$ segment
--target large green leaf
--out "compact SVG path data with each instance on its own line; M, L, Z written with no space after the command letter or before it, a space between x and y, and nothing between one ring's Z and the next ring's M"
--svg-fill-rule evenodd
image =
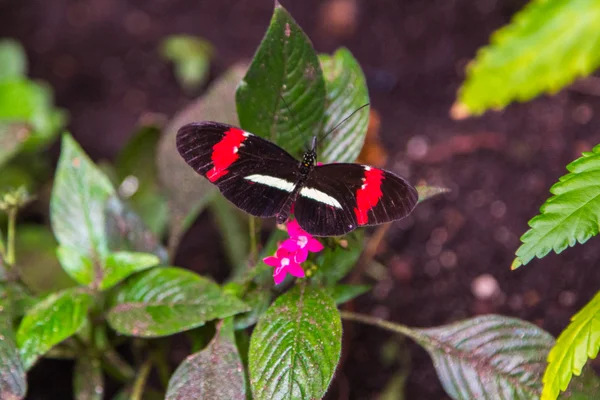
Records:
M238 83L244 75L247 68L246 63L238 63L229 69L225 74L210 85L205 95L187 107L169 123L159 144L157 155L157 162L160 181L164 188L168 198L170 216L169 217L169 249L171 254L175 254L179 241L191 223L208 203L216 188L209 181L199 176L182 158L177 151L175 137L179 128L188 123L197 121L212 120L239 126L235 105L235 91Z
M328 133L352 113L369 102L369 96L364 75L360 66L348 49L342 48L335 52L333 56L323 54L319 56L326 85L326 106L323 132ZM369 107L365 107L342 124L326 138L320 147L320 160L324 162L354 162L362 149L367 131L369 116Z
M188 90L193 90L201 86L207 80L209 73L210 61L214 52L213 46L207 41L201 38L188 35L171 35L162 40L160 48L162 57L174 63L176 77L182 87Z
M561 334L548 356L548 366L543 377L544 386L541 398L545 400L555 400L560 392L566 390L573 374L580 375L584 366L589 358L595 358L600 348L600 291L590 302L573 317L571 323Z
M558 182L549 190L554 196L547 200L540 210L542 212L529 221L530 229L521 238L522 244L516 253L517 256L513 262L513 269L525 264L535 257L543 257L552 250L559 254L569 246L574 246L576 242L583 243L598 233L600 216L600 187L597 183L600 179L600 144L590 152L585 152L582 157L570 163L567 167L570 173L560 178Z
M101 363L99 359L88 354L84 354L76 360L73 378L74 393L76 400L102 400L104 392L104 382Z
M168 386L166 400L203 399L225 400L246 398L244 369L237 349L233 332L233 325L232 318L227 318L222 324L218 333L204 350L190 356L179 366L171 378Z
M255 55L246 75L239 85L236 95L237 109L241 127L250 132L271 140L283 147L294 156L300 156L312 137L320 132L325 108L325 85L319 61L310 41L306 35L284 8L276 2L273 16L268 30Z
M74 271L70 268L66 270L74 279L83 284L90 284L89 277L93 280L100 277L104 259L108 253L108 245L105 233L105 206L109 196L113 194L114 190L109 180L92 162L70 135L66 134L63 138L62 148L50 203L50 215L53 231L61 246L71 252L75 252L91 260L91 264L81 263L80 268ZM88 277L84 280L79 280L82 276Z
M160 129L154 126L144 126L139 129L119 155L115 164L118 179L122 183L119 192L125 197L132 208L142 219L148 227L155 235L160 237L164 232L168 218L167 201L165 196L161 193L158 182L158 172L156 164L156 158L157 148L161 135Z
M26 74L27 65L27 61L25 53L21 45L17 41L10 39L2 39L0 42L0 67L0 81L5 80L19 78Z
M490 108L502 108L514 100L526 101L544 92L554 93L580 76L588 75L600 65L600 30L597 25L600 20L600 2L592 0L551 1L543 0L533 0L520 12L514 17L511 23L493 34L490 45L480 50L475 60L467 69L467 78L459 92L458 103L455 107L456 115L462 117L472 114L479 114Z
M0 399L18 400L24 398L27 390L27 384L25 371L15 344L13 324L13 303L12 292L7 284L0 284L0 384Z
M68 289L53 294L47 297L27 312L18 329L17 336L17 342L24 367L28 369L43 355L54 346L76 333L84 325L89 308L93 301L93 297L81 289Z
M98 289L104 290L109 289L124 279L132 274L149 268L159 264L160 260L157 256L147 253L121 252L110 253L105 262L105 270Z
M249 353L250 380L254 399L303 399L323 397L330 383L340 357L342 332L340 316L333 300L322 288L297 286L278 298L260 320L252 335Z
M486 399L493 400L505 398L510 399L538 399L541 393L541 377L545 368L545 357L555 341L549 334L536 326L525 321L493 315L474 318L448 325L430 329L415 329L413 338L427 350L432 358L439 378L447 393L454 399Z
M108 320L111 326L120 333L141 337L157 337L170 335L204 325L208 321L220 318L224 318L249 310L245 304L233 296L225 293L215 283L192 272L180 268L170 267L168 268L156 268L137 275L128 280L117 293L115 300L115 305L108 314Z

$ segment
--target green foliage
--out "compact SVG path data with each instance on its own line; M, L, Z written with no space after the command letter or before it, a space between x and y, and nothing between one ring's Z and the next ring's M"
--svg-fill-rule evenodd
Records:
M343 304L367 292L371 289L371 285L358 285L338 284L328 288L329 294L334 300L337 305Z
M589 358L594 359L597 355L600 348L600 291L590 302L573 317L571 323L561 334L548 356L548 366L543 377L544 385L541 400L553 400L557 398L560 391L566 391L573 374L580 375L585 364Z
M600 18L600 3L596 0L582 0L560 1L532 0L525 8L514 17L511 23L493 34L490 45L480 50L476 58L467 70L467 78L460 90L458 102L454 110L456 116L463 117L473 114L480 114L490 108L503 108L513 100L526 101L544 92L555 93L580 76L586 76L600 66L600 30L597 25Z
M7 399L20 399L24 397L27 389L27 384L25 371L16 346L12 321L15 315L13 311L14 305L14 298L9 286L5 284L0 284L0 338L0 375L0 398Z
M442 384L447 393L454 399L497 399L501 398L520 399L530 399L539 398L541 391L541 377L545 367L545 356L552 346L554 341L550 335L536 326L520 320L493 315L487 315L432 329L415 329L413 338L429 352Z
M318 267L316 271L311 277L317 283L328 286L333 285L346 276L351 269L355 266L361 255L364 247L364 231L354 231L349 234L344 236L343 240L348 243L343 247L333 239L334 242L332 246L328 246L321 252L318 255L315 262Z
M187 35L172 35L167 37L161 42L160 49L162 57L174 63L176 77L182 87L188 90L193 90L198 88L208 79L210 63L214 53L214 48L209 42L201 38Z
M92 355L84 354L78 358L75 364L73 380L73 391L76 399L81 400L102 400L104 392L104 382L101 363L99 359Z
M328 133L352 113L369 102L369 97L364 75L360 66L348 49L341 48L331 56L323 54L319 56L326 87L326 106L324 120L323 132ZM320 148L320 158L322 162L354 162L362 149L367 130L369 118L369 107L365 107L356 115L346 121L330 134Z
M28 311L22 321L17 332L17 343L22 361L25 369L29 369L38 359L54 346L78 332L86 321L86 317L93 300L90 294L80 289L67 289L48 296Z
M221 196L215 196L210 203L210 208L213 214L216 224L219 228L223 236L222 243L233 269L234 274L238 275L243 273L246 269L247 265L248 251L248 226L241 220L239 212L231 203Z
M260 320L252 335L249 353L249 369L253 398L257 400L274 398L287 399L321 398L327 389L339 360L341 348L341 320L333 300L324 290L314 287L296 286L276 300Z
M161 192L158 181L158 170L155 162L158 144L161 136L161 130L154 126L144 126L139 129L120 153L115 163L117 177L121 186L119 191L122 197L125 197L132 208L141 218L155 236L161 237L166 227L168 216L167 202L166 198Z
M585 152L582 157L574 161L567 166L569 173L561 178L550 190L554 196L547 200L541 208L541 213L533 218L529 223L530 229L520 238L523 243L516 253L517 256L513 262L512 269L516 268L529 262L535 257L543 257L552 250L559 254L569 246L574 246L576 242L583 243L598 233L600 216L600 186L596 185L600 177L600 144L590 152Z
M207 279L185 270L178 268L157 268L141 273L130 279L117 291L113 307L108 314L108 321L115 330L123 334L141 337L157 337L170 335L204 325L208 321L227 317L249 310L247 306L236 298L223 292L218 285Z
M309 39L289 14L280 4L276 3L274 13L268 30L255 55L246 75L239 85L236 95L237 110L240 123L243 129L268 139L283 147L294 156L300 156L313 136L320 131L325 110L325 84L319 60Z
M233 322L232 317L224 320L217 334L205 349L188 357L177 369L171 378L166 396L166 400L189 399L213 399L217 400L244 399L246 395L244 369L235 342L233 331Z
M105 261L105 270L98 288L104 290L108 289L119 283L121 281L132 274L152 267L160 263L160 259L156 255L145 253L121 252L114 252L109 254Z
M3 68L0 68L0 81L13 79L22 77L26 74L27 66L27 61L26 56L20 44L14 40L8 39L2 39L0 42L0 64Z

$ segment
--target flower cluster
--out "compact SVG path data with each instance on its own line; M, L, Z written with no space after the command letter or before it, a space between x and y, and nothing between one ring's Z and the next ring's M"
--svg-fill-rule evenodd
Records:
M288 273L296 277L304 277L305 273L300 264L306 260L309 252L319 252L325 247L317 240L301 228L295 219L287 224L287 229L289 238L279 244L278 248L275 255L262 259L268 265L274 267L273 277L276 284L280 284L285 278Z

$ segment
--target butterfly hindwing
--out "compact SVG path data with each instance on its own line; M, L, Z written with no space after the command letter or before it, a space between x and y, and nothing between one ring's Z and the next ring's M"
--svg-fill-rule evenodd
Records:
M177 148L184 160L197 172L216 185L225 197L238 207L252 215L260 217L270 217L276 215L290 195L298 180L298 163L292 156L276 145L257 136L226 124L211 122L187 124L179 130L177 136Z
M315 167L306 181L296 200L295 209L295 215L301 227L311 234L319 236L333 236L342 235L362 226L379 224L403 218L410 213L416 204L418 197L415 188L403 179L390 172L375 168L358 164L339 163Z

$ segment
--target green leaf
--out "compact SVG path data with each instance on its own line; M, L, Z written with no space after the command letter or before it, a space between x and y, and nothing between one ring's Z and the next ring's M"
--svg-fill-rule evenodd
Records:
M347 48L341 48L335 52L333 56L323 54L319 56L326 87L326 105L323 132L328 133L352 113L370 102L365 78L360 66ZM367 131L369 116L369 107L365 107L334 130L321 145L320 157L322 162L354 162L362 149Z
M245 77L240 83L236 95L237 111L242 129L268 139L283 147L294 156L301 156L310 139L320 131L325 109L325 85L322 72L318 58L309 39L284 8L276 2L273 16L266 34L257 51Z
M541 377L545 368L545 358L554 341L550 335L535 325L521 320L494 315L487 315L432 329L415 329L413 338L427 350L432 358L439 378L446 392L454 399L535 399L539 398L541 391Z
M75 279L86 277L79 283L88 284L90 275L95 279L100 277L103 262L108 253L108 248L105 230L105 216L104 209L109 196L114 193L111 183L105 175L101 173L70 135L66 134L63 139L61 154L58 165L50 203L50 215L52 227L55 235L64 251L80 254L82 258L91 259L93 268L91 272L85 269L86 264L70 264L66 271Z
M64 271L72 278L79 283L85 285L91 284L94 280L95 275L94 264L91 258L70 247L60 246L56 249L56 255Z
M160 259L156 255L145 253L121 252L110 253L105 262L105 269L99 289L104 290L108 289L119 283L121 281L132 274L152 267L160 263Z
M541 400L553 400L557 398L560 391L566 391L573 374L580 375L584 366L589 358L595 359L600 349L600 292L598 292L592 300L573 317L571 322L558 338L556 343L548 355L548 366L543 377L544 385Z
M161 42L160 48L161 56L167 60L173 62L175 66L175 74L181 86L188 90L193 90L201 86L207 80L209 73L210 62L214 53L214 47L206 40L201 38L188 35L170 35Z
M115 195L109 198L105 208L106 226L105 230L108 241L108 247L113 251L127 251L151 253L159 257L162 263L166 263L168 256L166 249L163 247L160 241L148 228L137 214L133 211Z
M60 290L74 286L75 283L63 269L56 255L57 242L49 227L45 225L27 224L21 224L17 227L15 245L16 258L18 262L19 274L23 282L35 293L45 293Z
M558 398L562 400L587 400L600 398L600 379L594 372L593 368L588 365L583 370L581 375L573 377L566 392L561 393Z
M168 268L156 268L137 275L129 279L118 291L115 300L115 305L108 314L108 320L113 329L123 334L141 337L157 337L170 335L204 325L207 321L224 318L249 310L245 304L233 296L225 293L215 283L192 272L180 268L170 267Z
M155 236L161 237L164 232L168 218L167 199L161 192L158 182L158 170L155 162L158 143L161 136L161 130L154 126L144 126L139 129L119 155L115 163L116 171L120 184L119 192L128 202L134 211L138 214Z
M343 304L367 292L371 289L371 285L358 285L338 284L327 289L330 295L334 300L337 305Z
M433 197L437 196L441 194L450 192L450 189L442 187L431 186L423 185L417 185L416 189L418 193L418 204Z
M239 275L247 270L247 263L249 247L248 240L248 227L242 220L239 212L233 205L222 196L214 196L210 204L212 212L216 223L221 232L223 246L233 268L233 275Z
M17 41L10 39L2 39L0 42L0 67L0 81L5 80L19 78L26 74L27 65L27 61L25 53L21 45Z
M21 123L14 123L0 122L0 167L7 163L11 158L19 152L24 142L27 140L31 133L27 126Z
M233 332L232 318L227 318L222 324L218 333L204 350L190 356L179 366L171 378L168 386L166 400L191 399L211 399L218 400L246 399L244 369L237 349Z
M480 114L490 108L498 109L515 100L526 101L544 92L555 93L578 77L588 75L600 65L600 30L597 25L600 18L600 3L596 0L581 0L559 1L533 0L521 11L515 15L512 22L494 33L490 45L480 50L475 60L467 70L467 78L459 92L458 104L453 107L456 117L465 117L471 114Z
M187 164L178 153L175 139L178 129L187 123L205 120L212 120L239 126L235 105L235 91L238 83L243 77L247 67L245 63L238 63L232 67L222 76L211 84L208 88L205 95L186 108L173 119L166 128L158 147L157 162L160 181L167 194L170 214L169 219L169 254L175 254L180 240L187 229L208 203L211 195L215 193L215 187L207 180L201 177L191 168Z
M73 382L75 399L80 400L102 400L104 392L104 382L101 363L100 360L88 354L85 354L78 358L75 364Z
M259 322L252 334L249 355L250 378L253 396L256 400L267 399L302 399L323 397L333 376L340 356L342 327L339 313L332 298L322 289L315 287L296 286L276 300Z
M578 242L583 243L598 233L600 216L600 186L596 184L600 178L600 144L590 152L585 152L582 157L569 164L567 168L570 173L560 178L558 182L549 190L554 196L547 200L540 210L542 212L529 221L530 229L521 238L522 244L516 253L517 257L513 262L512 268L514 269L529 262L535 257L542 258L552 250L559 253Z
M27 382L24 368L20 358L14 339L13 318L14 318L13 309L14 300L9 286L4 284L0 284L0 367L0 398L4 399L15 400L24 398L27 390Z
M17 334L17 343L24 366L28 369L43 355L54 346L76 333L84 325L89 308L92 304L93 298L90 294L79 289L68 289L53 294L47 297L27 312L20 325Z
M333 247L327 246L317 257L315 264L319 267L311 278L316 282L325 286L331 286L346 276L349 272L356 264L362 253L364 246L364 231L354 231L347 235L342 239L348 243L343 247L337 244Z

